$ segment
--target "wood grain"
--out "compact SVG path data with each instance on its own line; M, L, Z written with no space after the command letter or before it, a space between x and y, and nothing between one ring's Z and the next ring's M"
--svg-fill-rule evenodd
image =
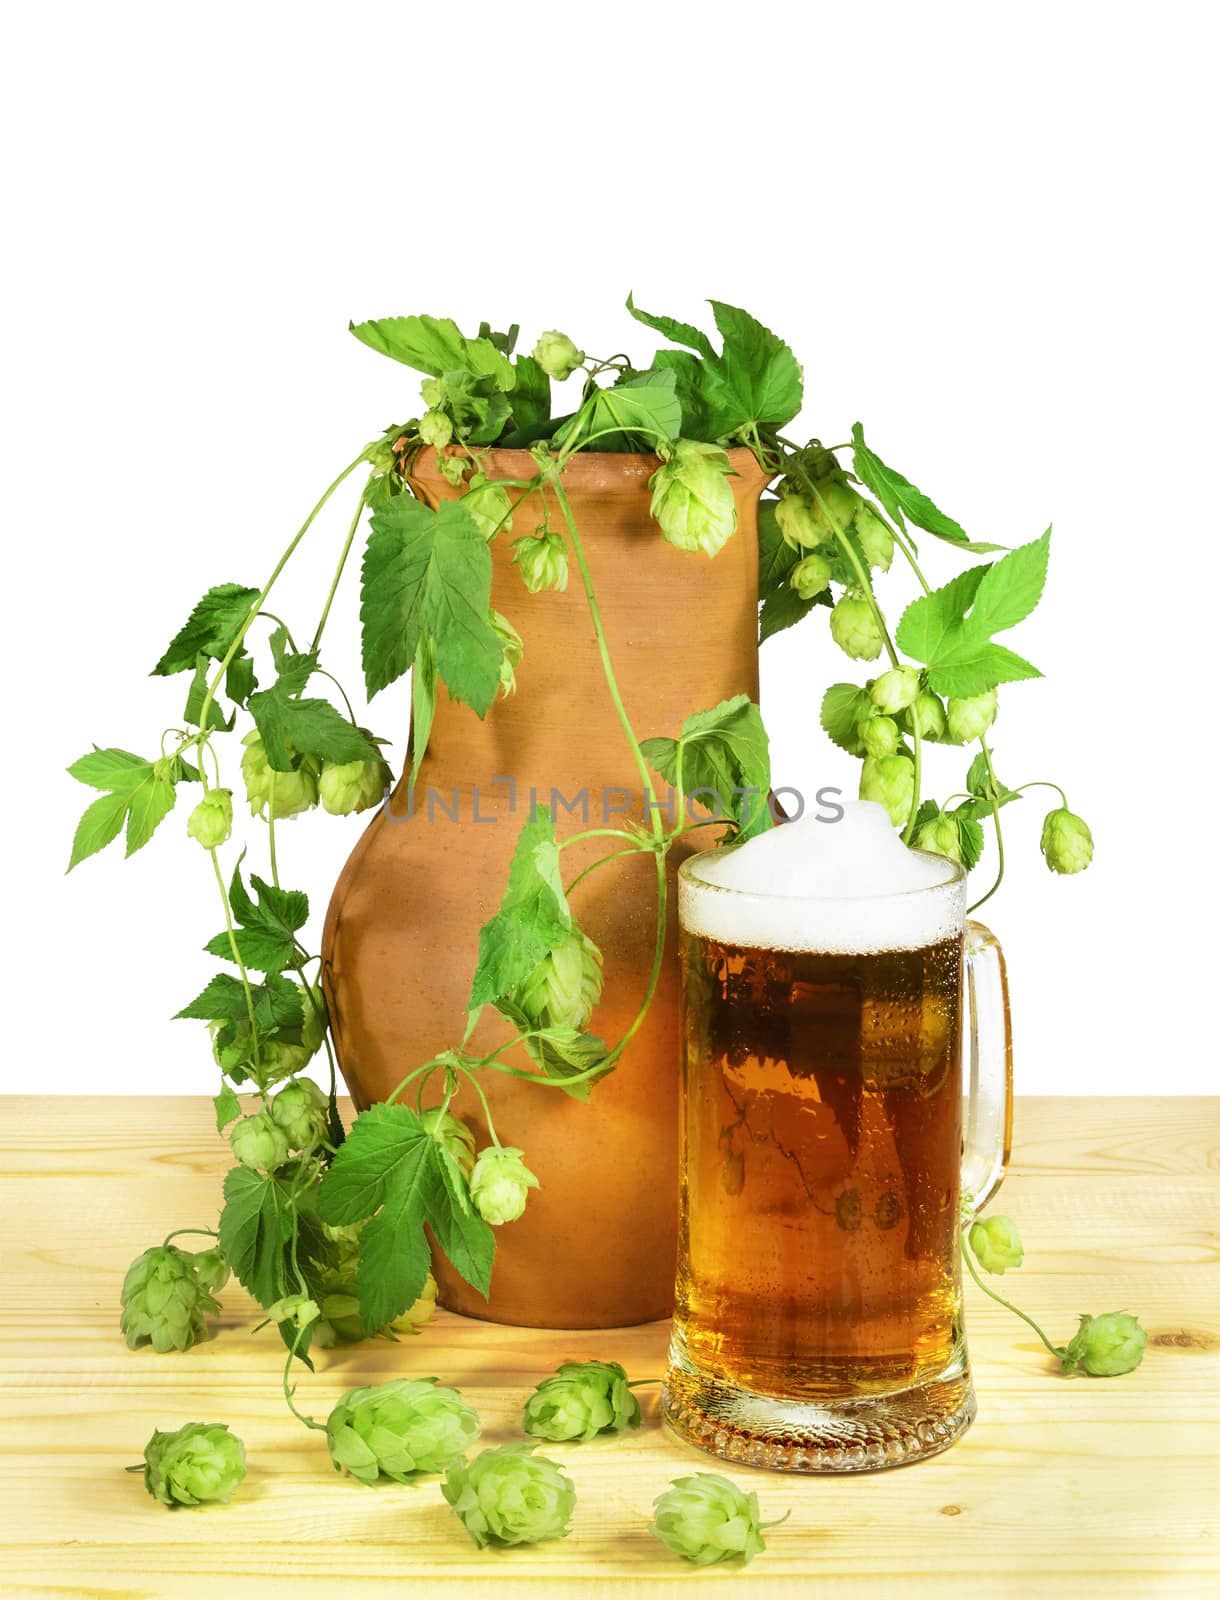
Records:
M290 1418L277 1392L281 1354L272 1329L252 1336L249 1300L230 1284L216 1336L182 1355L127 1352L117 1332L117 1289L128 1260L171 1228L213 1221L225 1155L202 1099L7 1097L0 1176L4 1247L0 1329L0 1563L4 1595L44 1597L355 1596L527 1594L533 1596L677 1595L682 1584L716 1582L718 1594L899 1600L1220 1597L1220 1236L1220 1099L1051 1099L1019 1103L1016 1156L1001 1202L1026 1237L1019 1299L1064 1339L1080 1310L1134 1309L1151 1334L1140 1370L1113 1382L1060 1377L1024 1325L968 1289L969 1333L980 1411L972 1431L947 1455L895 1472L838 1480L802 1480L735 1467L732 1477L758 1490L766 1515L793 1514L749 1571L697 1574L661 1551L645 1530L652 1499L674 1475L715 1465L664 1434L651 1409L638 1436L549 1450L574 1476L580 1497L571 1537L536 1549L480 1553L470 1546L433 1485L371 1491L333 1474L322 1443ZM565 1356L618 1358L641 1377L662 1370L666 1326L570 1335L503 1328L442 1314L419 1339L324 1352L298 1399L320 1416L345 1387L398 1374L439 1375L467 1392L493 1444L514 1437L522 1398ZM124 1471L153 1429L196 1419L228 1421L247 1442L251 1472L231 1507L166 1513Z

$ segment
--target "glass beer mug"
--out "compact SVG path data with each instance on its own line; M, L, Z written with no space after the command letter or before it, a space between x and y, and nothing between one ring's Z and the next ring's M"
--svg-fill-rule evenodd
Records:
M902 847L879 807L853 804L840 824L809 820L784 826L746 845L689 858L678 875L683 984L681 1206L675 1317L662 1409L683 1438L728 1460L802 1472L846 1472L900 1465L944 1450L967 1428L976 1411L962 1324L959 1237L962 1210L981 1207L1003 1178L1011 1130L1011 1052L1004 964L993 936L965 915L965 873L953 862Z

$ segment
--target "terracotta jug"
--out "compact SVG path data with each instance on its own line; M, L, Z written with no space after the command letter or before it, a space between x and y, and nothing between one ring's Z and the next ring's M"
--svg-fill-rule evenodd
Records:
M519 512L511 535L494 540L492 600L525 641L514 696L497 700L483 720L441 692L410 818L377 813L339 877L330 905L323 940L324 978L341 1069L359 1109L388 1094L414 1066L461 1041L481 926L498 908L519 829L529 814L531 786L545 808L555 788L566 798L588 793L589 816L557 810L559 837L601 824L606 795L612 827L645 815L640 781L606 687L592 623L574 559L568 589L529 595L511 561L510 539L533 531L542 510L536 495ZM571 1328L627 1325L669 1315L672 1306L677 1230L677 970L672 880L668 949L656 1000L613 1074L596 1084L588 1102L490 1070L479 1073L501 1143L519 1146L540 1181L521 1219L500 1228L489 1302L437 1258L442 1303L455 1311L512 1324ZM676 735L684 717L742 691L757 700L757 501L765 480L750 451L731 451L739 528L714 560L669 546L649 516L651 455L578 454L563 477L583 539L623 700L637 736ZM611 1043L627 1028L643 997L654 952L657 876L651 855L635 854L591 872L572 895L573 915L605 954L605 989L590 1026ZM428 450L417 459L412 487L429 505L454 495ZM564 883L622 842L603 838L579 842L563 852ZM496 451L485 464L491 479L529 477L535 466L526 452ZM486 1050L515 1031L488 1007L472 1042ZM487 1142L481 1107L467 1085L451 1107ZM715 839L709 828L674 847L668 866ZM392 813L407 813L406 777L389 803ZM505 1059L531 1067L520 1050ZM669 791L657 778L659 803Z

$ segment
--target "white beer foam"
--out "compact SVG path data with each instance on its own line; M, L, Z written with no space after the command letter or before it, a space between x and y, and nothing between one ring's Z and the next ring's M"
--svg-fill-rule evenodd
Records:
M679 917L685 929L726 944L827 954L855 954L924 947L962 931L964 912L964 879L951 861L905 847L879 803L843 801L844 815L837 822L822 822L815 816L778 826L738 847L699 854L684 863L679 881Z

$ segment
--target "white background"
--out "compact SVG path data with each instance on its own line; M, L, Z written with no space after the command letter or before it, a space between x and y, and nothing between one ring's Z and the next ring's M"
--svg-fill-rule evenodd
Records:
M1082 878L1052 879L1037 856L1041 802L1010 808L1011 880L987 911L1010 953L1021 1091L1198 1093L1214 1087L1214 669L1215 211L1211 18L1203 5L664 6L472 7L28 6L5 40L5 606L6 1088L54 1091L211 1092L215 1078L199 1025L167 1021L208 974L199 946L217 927L215 888L179 806L152 845L127 864L115 849L63 877L75 819L92 795L62 773L94 741L148 752L179 711L184 682L146 675L199 592L217 580L259 583L320 489L382 426L416 412L417 379L349 338L347 319L418 311L571 333L590 351L654 347L620 307L629 288L644 306L698 319L706 295L745 305L790 341L806 365L805 433L840 440L860 417L876 447L980 537L1017 544L1056 524L1048 597L1011 640L1047 677L1006 691L994 742L1006 781L1055 777L1096 832L1097 861ZM856 768L817 729L824 683L853 674L819 621L764 648L764 698L778 782L854 784ZM362 823L313 815L284 830L285 880L310 887L317 912ZM324 521L275 608L312 621L341 535L342 510ZM354 585L348 577L329 642L332 667L359 684ZM376 707L375 725L402 738L406 697L395 689ZM939 581L952 563L927 550Z

